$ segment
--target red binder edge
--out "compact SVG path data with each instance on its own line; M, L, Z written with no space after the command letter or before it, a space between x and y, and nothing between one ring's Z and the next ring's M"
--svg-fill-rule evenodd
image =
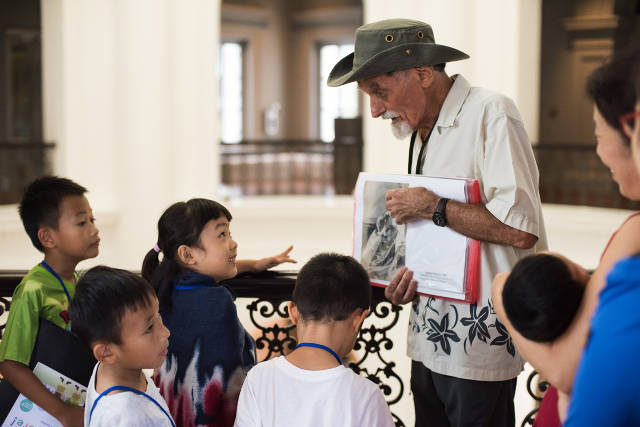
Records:
M480 256L481 242L474 239L468 238L467 243L465 270L465 299L459 299L451 298L419 292L416 293L419 295L452 301L472 304L477 301L478 293L478 283L480 279ZM467 180L465 187L465 195L468 203L473 204L481 203L480 187L477 180ZM386 288L388 285L374 281L370 281L371 286ZM355 247L355 214L353 217L353 248ZM354 195L354 214L356 206L355 195ZM352 256L354 250L352 249Z

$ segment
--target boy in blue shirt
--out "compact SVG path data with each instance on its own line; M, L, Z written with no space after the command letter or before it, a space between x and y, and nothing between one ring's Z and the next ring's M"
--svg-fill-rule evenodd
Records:
M29 399L56 418L66 427L83 425L83 408L67 404L46 389L29 367L31 357L38 331L39 317L43 318L62 328L70 330L68 310L71 298L74 294L77 276L75 270L78 263L83 260L96 257L99 251L99 232L88 200L84 195L87 190L69 179L49 176L37 179L28 186L18 209L26 231L34 246L44 254L44 260L29 271L14 291L4 334L0 343L0 372L8 382Z

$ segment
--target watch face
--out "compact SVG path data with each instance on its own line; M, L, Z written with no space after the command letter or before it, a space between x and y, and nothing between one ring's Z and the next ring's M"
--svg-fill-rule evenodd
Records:
M434 214L432 219L435 225L442 227L443 227L446 225L446 221L445 216L438 212L434 213Z

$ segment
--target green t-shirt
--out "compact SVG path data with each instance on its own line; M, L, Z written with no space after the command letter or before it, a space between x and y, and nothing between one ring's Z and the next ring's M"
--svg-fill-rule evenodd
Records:
M12 360L28 365L30 361L38 330L39 316L67 330L71 330L68 312L69 302L59 280L39 264L27 273L15 290L10 305L9 315L0 345L0 362L7 360ZM70 296L73 297L75 290L75 283L63 281Z

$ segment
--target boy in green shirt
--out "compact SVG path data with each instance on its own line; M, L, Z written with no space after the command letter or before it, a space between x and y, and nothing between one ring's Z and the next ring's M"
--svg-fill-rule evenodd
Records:
M77 276L75 269L79 261L98 256L100 239L91 208L85 194L87 190L69 179L56 177L42 177L29 184L19 207L19 211L24 227L34 246L44 254L44 261L32 268L15 289L4 334L0 343L0 372L17 390L57 419L66 427L83 426L83 408L67 404L51 393L45 387L28 367L38 331L39 316L65 329L70 330L68 310L71 297L74 295Z

